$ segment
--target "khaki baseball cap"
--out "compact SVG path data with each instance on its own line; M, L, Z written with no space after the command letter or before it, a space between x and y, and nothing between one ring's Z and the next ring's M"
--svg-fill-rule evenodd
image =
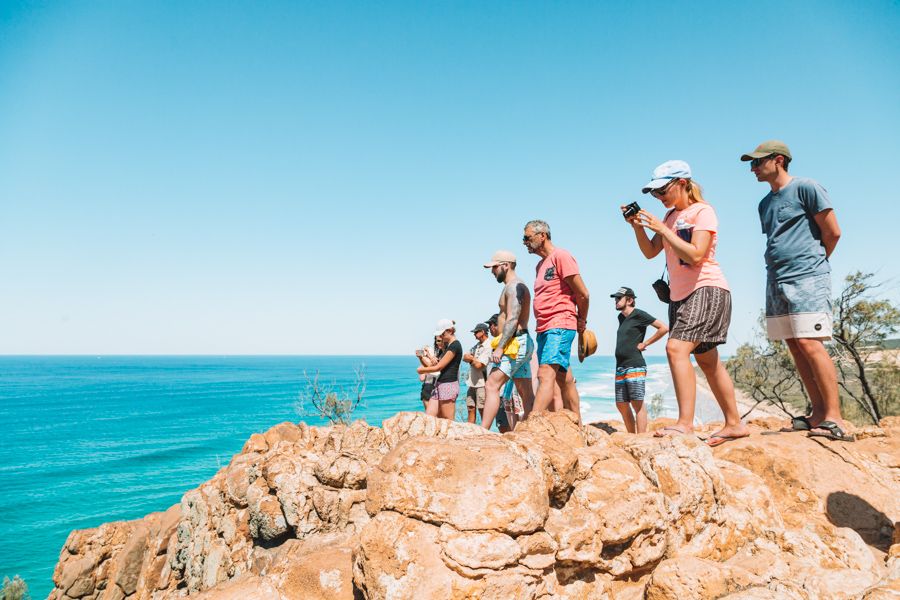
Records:
M490 261L484 264L484 268L492 268L492 267L502 263L516 263L516 255L510 251L504 250L499 250L493 254Z
M768 156L774 154L779 154L787 157L792 158L789 148L784 142L777 140L769 140L760 144L753 152L741 155L741 161L750 161L754 159Z

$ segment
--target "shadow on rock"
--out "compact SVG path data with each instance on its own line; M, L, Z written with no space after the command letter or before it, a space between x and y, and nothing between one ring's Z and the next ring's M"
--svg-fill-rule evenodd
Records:
M885 552L889 551L892 541L893 523L885 514L874 507L861 497L841 491L831 493L827 498L826 513L829 520L834 526L850 528L857 532L867 544Z
M603 431L611 435L620 431L618 430L607 423L603 422L597 422L595 423L590 423L589 426L594 427Z

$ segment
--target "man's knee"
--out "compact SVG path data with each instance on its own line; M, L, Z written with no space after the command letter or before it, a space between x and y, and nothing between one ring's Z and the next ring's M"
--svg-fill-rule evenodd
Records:
M538 378L542 383L546 382L551 383L556 379L557 375L557 368L553 365L546 365L540 365L538 372Z
M788 341L793 343L796 348L806 356L813 356L826 351L824 344L821 340L809 338L798 338Z
M486 392L499 393L499 391L506 382L506 378L498 371L494 371L485 381L485 388Z

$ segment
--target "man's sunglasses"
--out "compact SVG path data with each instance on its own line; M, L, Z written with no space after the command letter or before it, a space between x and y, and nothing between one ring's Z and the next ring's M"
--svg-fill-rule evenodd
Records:
M778 155L772 154L767 156L751 159L750 164L751 168L756 168L764 161L772 159Z
M523 236L522 241L526 243L530 242L532 238L533 238L538 235L544 233L542 232L538 232L531 235L532 236L525 235Z

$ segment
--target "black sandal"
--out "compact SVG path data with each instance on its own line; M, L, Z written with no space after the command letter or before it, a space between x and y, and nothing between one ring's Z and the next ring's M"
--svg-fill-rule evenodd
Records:
M833 440L848 442L855 442L856 440L854 435L845 433L836 423L829 421L823 421L815 428L809 431L807 435L809 437L822 437ZM815 431L820 429L825 431Z
M793 417L791 421L791 426L794 431L809 431L812 429L811 424L807 416L799 416L797 417Z
M775 435L785 433L790 433L802 431L810 431L812 428L808 416L799 416L791 418L791 428L784 428L773 431L766 431L762 432L762 435Z

